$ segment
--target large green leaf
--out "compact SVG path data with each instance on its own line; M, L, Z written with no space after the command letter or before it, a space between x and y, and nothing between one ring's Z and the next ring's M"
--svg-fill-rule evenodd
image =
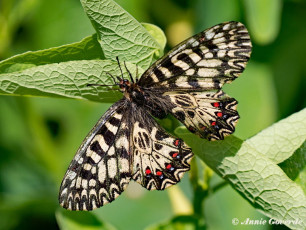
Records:
M249 145L263 154L267 157L272 160L277 164L287 159L294 153L297 148L302 145L306 138L306 109L303 110L290 116L287 118L269 127L246 141Z
M22 95L41 96L64 97L107 102L116 102L121 96L118 90L110 90L110 87L88 87L87 84L114 84L111 78L106 73L110 73L115 76L121 74L117 63L109 60L82 60L78 61L72 61L55 64L50 64L29 68L22 71L5 74L0 74L0 94ZM136 70L135 65L127 64L127 68L135 75ZM125 75L126 70L124 70Z
M155 51L161 55L166 42L164 34L158 27L150 24L144 24L144 27L116 4L111 1L101 1L100 4L114 4L114 10L107 13L117 14L120 9L121 16L127 20L119 20L117 26L121 29L107 39L113 40L116 44L114 50L108 46L112 44L106 43L101 47L97 39L97 35L93 35L86 38L79 42L49 49L44 50L27 52L10 58L0 62L0 94L41 96L60 97L65 97L107 102L113 102L119 99L121 96L117 90L110 90L110 87L87 87L87 84L93 83L102 84L113 84L107 73L117 76L121 75L117 62L113 61L116 56L123 57L131 63L137 63L141 65L138 68L138 76L144 71L141 67L144 62L147 66L152 62ZM116 40L128 37L133 42L135 49L130 49L130 43L116 43ZM87 1L84 6L89 11L95 11L97 6ZM109 17L96 19L95 23L108 24ZM132 73L135 78L136 73L135 67L127 63L128 68ZM132 34L130 29L137 25L137 29ZM106 50L110 52L106 52L108 59L106 61L103 53ZM140 59L136 61L129 55L133 55ZM118 49L122 51L120 55L117 53ZM124 74L127 70L123 68Z
M97 32L102 49L106 58L109 59L114 60L117 55L121 60L125 60L138 65L144 69L148 68L153 61L162 53L163 48L139 22L112 0L81 0L81 2L85 11Z
M191 134L184 128L179 127L175 132L180 136L190 145L195 153L210 167L226 180L243 196L256 208L260 210L267 216L278 220L287 221L286 225L294 229L301 229L306 227L306 200L305 195L301 187L290 179L278 165L267 156L265 154L269 149L278 148L278 142L267 142L260 148L253 148L261 144L260 142L256 145L253 141L251 146L246 140L245 142L233 136L228 137L223 141L211 142L198 138ZM298 123L292 123L291 116L275 124L273 129L281 130L290 125L292 130L296 130ZM301 146L301 142L294 142L296 137L294 134L291 141L295 148L287 149L289 155ZM306 119L305 113L302 111L293 116L298 116L301 112ZM292 222L296 220L300 220L297 225ZM282 142L282 139L277 140ZM273 136L275 134L269 133Z
M301 186L305 194L306 192L306 142L304 142L301 146L301 147L297 149L293 155L289 158L281 163L279 165L287 175L290 179L294 181Z
M97 40L96 34L86 37L82 41L57 47L36 51L29 51L22 54L17 55L7 59L0 62L0 74L5 73L10 73L20 71L40 65L44 65L54 63L58 63L67 61L78 60L82 60L103 59L103 54L100 46Z

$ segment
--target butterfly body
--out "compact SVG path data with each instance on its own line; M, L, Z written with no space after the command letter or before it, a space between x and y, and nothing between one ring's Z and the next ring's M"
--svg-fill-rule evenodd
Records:
M77 152L66 173L61 186L59 197L60 204L65 208L72 210L92 210L113 201L124 191L130 180L136 181L149 190L162 190L179 182L185 172L189 170L189 164L193 154L190 148L180 139L169 134L157 123L153 117L164 118L167 114L171 114L186 126L188 130L203 138L210 140L222 140L226 136L234 132L239 116L236 110L237 101L224 93L221 89L222 85L230 82L239 76L243 70L250 56L251 46L249 35L244 25L238 22L227 22L212 27L188 39L177 46L143 73L139 80L134 81L130 74L131 82L126 79L117 77L119 89L123 94L123 98L110 107L87 136Z

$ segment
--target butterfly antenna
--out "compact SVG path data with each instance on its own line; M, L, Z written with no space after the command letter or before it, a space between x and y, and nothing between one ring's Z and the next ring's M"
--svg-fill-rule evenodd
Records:
M128 69L126 65L126 63L124 60L124 65L126 70L127 70L128 73L132 83L134 83L134 79L133 79L132 75Z
M121 72L121 78L123 81L123 74L119 60L118 56L116 56L116 59Z
M138 66L136 64L136 82L138 82Z
M111 73L107 72L106 73L107 75L111 77L114 82L115 85L118 85L118 83L116 83L116 81L114 77Z

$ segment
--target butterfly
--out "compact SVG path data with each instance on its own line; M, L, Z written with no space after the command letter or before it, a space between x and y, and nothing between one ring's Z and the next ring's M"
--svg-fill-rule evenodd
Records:
M78 150L65 175L60 188L59 202L62 207L71 210L93 210L115 200L125 189L131 180L136 181L149 190L162 190L179 182L185 172L191 168L189 164L193 156L192 150L183 140L168 133L159 125L153 117L161 119L171 114L187 127L189 131L203 138L210 140L222 140L226 136L234 132L239 116L236 110L237 101L224 93L220 88L226 83L230 83L242 73L250 56L252 47L249 34L244 25L239 22L232 21L216 25L180 43L143 73L134 83L132 76L130 81L121 77L117 77L119 88L124 97L112 105L100 119L87 136Z

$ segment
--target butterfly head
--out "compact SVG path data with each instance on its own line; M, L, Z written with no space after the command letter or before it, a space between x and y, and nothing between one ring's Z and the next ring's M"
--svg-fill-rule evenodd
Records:
M118 86L119 84L120 91L123 92L127 91L131 86L131 84L129 80L125 79L118 79L119 81Z
M119 80L118 85L120 90L128 100L136 102L142 104L144 101L144 93L137 84L129 81L130 80L124 79L123 78Z

